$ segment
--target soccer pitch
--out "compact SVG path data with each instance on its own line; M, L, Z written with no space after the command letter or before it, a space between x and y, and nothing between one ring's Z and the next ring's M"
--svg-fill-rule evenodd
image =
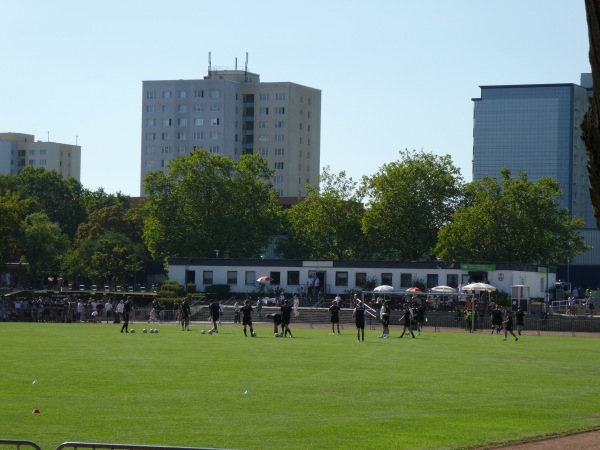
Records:
M380 330L366 331L366 341L357 343L355 330L347 325L340 335L332 335L330 328L292 328L294 338L274 338L270 324L259 324L256 338L243 336L242 327L224 323L217 335L200 334L199 330L211 328L206 323L193 326L189 333L175 325L133 324L136 334L119 333L120 324L88 324L1 323L0 328L1 355L0 366L0 439L25 439L39 444L43 450L55 448L64 441L249 449L366 448L446 449L483 447L544 436L591 429L600 425L600 341L594 338L523 335L518 342L488 333L438 332L426 329L421 337L398 339L399 327L392 327L391 339L379 339ZM160 329L158 334L142 334L143 327Z

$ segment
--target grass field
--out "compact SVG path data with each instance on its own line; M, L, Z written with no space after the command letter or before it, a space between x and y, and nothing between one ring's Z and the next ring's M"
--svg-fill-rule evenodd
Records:
M244 337L241 327L225 324L218 335L199 334L202 325L192 327L194 332L183 332L175 325L152 325L161 331L157 334L141 334L144 324L133 324L137 334L121 334L117 325L0 323L0 439L26 439L38 443L43 450L52 449L65 441L96 442L247 449L382 448L475 448L597 427L600 423L600 339L525 335L518 342L491 334L437 333L427 331L416 339L398 339L397 326L390 339L378 339L380 331L367 331L365 342L357 343L354 330L347 328L339 335L331 335L329 329L294 329L294 338L274 338L271 326L257 327L258 337Z

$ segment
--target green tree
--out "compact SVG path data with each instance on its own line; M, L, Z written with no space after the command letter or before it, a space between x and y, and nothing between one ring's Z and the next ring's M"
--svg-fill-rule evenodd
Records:
M431 258L431 252L437 241L437 233L452 216L462 197L463 181L460 171L453 163L450 155L440 156L420 151L410 152L406 150L400 152L401 160L384 165L376 175L364 178L364 187L369 200L363 222L363 230L376 259L418 260Z
M142 207L144 218L144 240L153 257L159 259L174 256L214 257L217 250L220 257L256 257L270 242L280 226L281 208L277 201L277 193L269 182L274 172L268 168L266 160L257 155L243 155L239 161L200 149L192 151L188 157L181 156L172 160L166 173L159 171L147 173L144 182L147 197Z
M502 169L500 181L486 176L467 185L465 189L465 204L440 231L438 241L434 251L439 258L448 261L490 261L520 263L564 263L589 248L577 231L585 225L583 219L571 217L567 209L559 209L558 202L562 195L559 183L553 178L541 178L534 182L527 180L526 173L520 172L518 178L512 178L509 169Z
M58 273L60 269L62 257L69 247L69 239L67 235L63 233L58 224L51 222L45 213L39 212L28 215L22 223L22 245L23 255L29 264L29 272L34 278L39 275L46 273Z
M76 234L76 243L79 243L86 239L96 239L110 231L117 232L128 237L135 243L142 243L143 223L143 218L137 211L127 208L122 205L110 205L90 212L87 222L80 224Z
M88 215L103 208L111 206L119 206L126 210L131 208L131 198L119 192L115 194L109 194L105 192L103 188L100 188L95 191L93 191L86 189L83 190L83 202L86 212Z
M30 209L30 201L21 199L17 193L10 191L0 195L0 263L4 263L10 256L20 256L18 253L20 249L21 239L21 225L27 214Z
M361 226L364 210L361 194L357 189L357 183L347 176L343 171L336 175L329 173L329 167L325 167L319 179L319 187L309 186L307 198L286 211L287 235L278 243L277 252L287 258L326 259L358 259L365 256L365 249Z

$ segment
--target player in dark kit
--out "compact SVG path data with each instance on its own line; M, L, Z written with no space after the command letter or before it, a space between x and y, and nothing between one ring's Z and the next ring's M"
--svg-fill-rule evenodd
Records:
M403 331L400 337L401 339L407 331L408 330L412 336L412 338L416 338L412 330L412 324L414 317L413 309L412 309L410 304L407 303L403 316L400 320L403 321Z
M504 331L505 337L504 339L506 342L508 333L510 332L513 337L515 337L515 341L518 341L518 337L514 334L513 327L513 315L511 311L510 310L506 310L505 312L503 324L504 324Z
M124 332L129 333L128 331L129 319L132 308L132 302L131 297L128 297L124 304L122 316L123 318L123 324L121 330L121 332L126 331Z
M339 316L340 308L338 304L337 300L333 300L332 304L329 309L330 319L332 326L332 331L335 335L335 328L337 324L337 333L340 334L339 321Z
M357 341L360 342L361 340L361 333L362 335L362 341L364 341L364 336L365 318L366 312L364 302L361 307L361 305L357 303L357 304L353 311L353 318L355 322L357 330Z
M181 330L183 331L185 330L190 331L189 326L190 322L191 310L188 302L187 299L184 299L181 305L180 316Z
M517 331L518 335L521 335L521 332L524 326L524 313L522 309L522 307L518 307L518 309L515 315L517 323Z
M284 303L280 308L282 320L282 329L285 338L289 332L290 337L293 337L290 329L289 324L291 320L291 314L293 307L289 303L288 299L284 299Z
M279 337L279 325L281 325L282 321L282 317L280 313L277 313L273 314L268 314L266 318L271 319L273 320L275 337Z
M502 312L499 307L500 306L496 306L496 308L491 312L492 322L492 329L491 334L493 334L495 330L497 335L498 333L499 335L501 329L502 329L503 320L503 316Z
M219 302L215 301L216 302L212 302L209 306L209 313L213 323L213 327L212 331L215 333L218 333L218 328L217 324L219 320L220 312L220 307Z
M250 304L250 300L246 299L244 305L241 309L242 315L242 320L243 328L245 336L247 336L247 332L246 329L248 325L250 328L251 336L254 335L252 323L252 319L253 309Z

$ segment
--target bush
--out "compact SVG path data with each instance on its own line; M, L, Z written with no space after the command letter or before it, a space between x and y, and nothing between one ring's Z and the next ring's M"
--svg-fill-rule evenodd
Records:
M169 298L182 297L184 292L184 288L175 281L171 280L165 280L161 286L158 295L161 297Z

